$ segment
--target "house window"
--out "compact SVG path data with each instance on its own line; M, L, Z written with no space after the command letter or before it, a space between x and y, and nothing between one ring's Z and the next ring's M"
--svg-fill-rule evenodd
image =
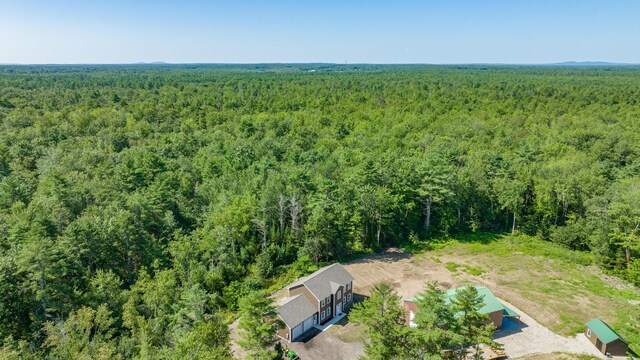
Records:
M338 290L336 297L339 298L341 297L341 292L342 291Z
M587 329L587 335L586 333L587 337L589 337L591 336L591 329Z
M321 300L321 306L322 308L325 304L325 300L323 300L325 299Z
M351 302L351 295L353 294L350 293L348 294L347 295L347 302Z
M328 304L330 303L330 296L327 296L325 299L325 303Z
M321 316L321 320L324 320L325 318L325 311L322 311Z
M331 314L331 307L330 307L326 309L327 316L330 316Z
M349 290L351 287L351 283L347 283L346 285L346 289Z

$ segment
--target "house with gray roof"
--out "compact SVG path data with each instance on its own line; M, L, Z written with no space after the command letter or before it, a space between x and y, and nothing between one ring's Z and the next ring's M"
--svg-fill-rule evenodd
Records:
M278 331L278 336L288 341L294 341L307 332L318 325L324 325L337 315L341 314L351 307L353 300L352 286L353 278L341 264L337 263L322 268L310 275L302 278L287 287L288 297L278 303L277 313L286 326Z

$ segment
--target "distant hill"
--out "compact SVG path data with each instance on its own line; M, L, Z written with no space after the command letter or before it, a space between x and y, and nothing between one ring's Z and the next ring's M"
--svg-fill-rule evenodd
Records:
M157 61L153 62L139 62L133 64L135 65L165 65L169 64L169 63L161 61Z
M625 63L604 62L600 61L580 61L582 62L574 61L565 61L567 62L562 62L549 64L549 65L556 66L624 66L635 65L637 64Z

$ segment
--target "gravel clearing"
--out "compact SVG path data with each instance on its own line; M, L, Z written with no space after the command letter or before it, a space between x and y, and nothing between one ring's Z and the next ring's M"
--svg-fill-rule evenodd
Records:
M504 304L521 314L521 325L516 328L513 328L496 332L494 339L498 342L504 345L504 349L507 355L513 358L517 358L540 354L546 354L558 352L577 354L584 354L603 359L607 358L594 347L582 333L578 334L574 337L565 337L554 333L540 324L521 310L506 301L500 300Z

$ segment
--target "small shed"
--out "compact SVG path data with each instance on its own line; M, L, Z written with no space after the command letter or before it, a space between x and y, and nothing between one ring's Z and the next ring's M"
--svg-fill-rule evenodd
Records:
M628 349L628 343L608 325L603 321L597 318L590 321L586 324L585 336L594 344L599 351L606 355L617 356L626 356Z

